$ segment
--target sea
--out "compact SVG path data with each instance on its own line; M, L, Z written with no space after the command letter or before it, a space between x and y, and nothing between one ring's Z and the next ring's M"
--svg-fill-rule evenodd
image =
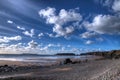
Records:
M0 60L5 61L16 61L27 62L34 63L38 63L42 65L45 65L50 63L53 64L58 62L59 60L59 62L65 60L66 58L70 58L72 60L78 60L93 59L98 57L96 56L89 56L91 55L87 56L89 55L85 56L87 55L82 56L78 55L72 55L74 56L70 55L72 56L63 55L65 56L57 55L43 55L29 54L19 54L21 55L15 54L0 54Z

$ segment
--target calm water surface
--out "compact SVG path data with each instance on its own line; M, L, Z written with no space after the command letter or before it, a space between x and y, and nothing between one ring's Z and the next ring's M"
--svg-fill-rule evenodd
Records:
M9 56L11 55L7 56L9 55L2 55L1 57L0 55L0 60L12 61L16 61L29 62L35 62L43 64L52 63L54 63L60 60L63 60L67 58L74 59L78 59L82 60L87 59L92 59L97 57L95 56L37 56L39 55L35 56L37 55L33 56L35 55L30 56L32 55L28 56L30 55L24 56L17 55L11 56L13 55Z

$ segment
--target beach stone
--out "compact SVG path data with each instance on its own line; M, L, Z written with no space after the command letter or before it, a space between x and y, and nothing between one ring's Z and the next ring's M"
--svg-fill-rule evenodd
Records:
M8 65L4 65L4 67L8 67Z
M65 59L64 64L68 64L73 62L72 61L70 58L66 58L68 59Z
M82 61L76 61L72 62L72 64L82 63L80 62Z

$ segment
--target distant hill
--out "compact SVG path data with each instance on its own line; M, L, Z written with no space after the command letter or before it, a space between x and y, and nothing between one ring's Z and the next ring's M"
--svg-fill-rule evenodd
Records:
M117 59L120 58L120 50L113 50L111 51L98 52L89 52L85 54L85 53L80 54L82 55L90 55L103 56L103 57L113 59L113 58Z
M52 56L54 55L49 55L37 54L33 54L27 53L23 53L21 54L0 54L0 56Z
M65 56L75 56L75 54L73 53L58 53L54 55Z

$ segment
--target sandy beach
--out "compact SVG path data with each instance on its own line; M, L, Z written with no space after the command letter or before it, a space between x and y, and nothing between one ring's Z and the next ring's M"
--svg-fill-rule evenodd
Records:
M58 65L42 67L34 64L34 67L32 64L28 63L17 62L7 61L9 62L5 61L0 61L0 65L3 66L1 65L9 64L6 66L10 66L15 65L19 68L15 68L19 70L18 71L8 72L3 72L3 74L0 74L0 80L119 80L120 72L120 60L114 60L104 59L102 60L92 60L85 62L78 63L74 64L70 64ZM22 68L20 67L18 66L22 66Z

